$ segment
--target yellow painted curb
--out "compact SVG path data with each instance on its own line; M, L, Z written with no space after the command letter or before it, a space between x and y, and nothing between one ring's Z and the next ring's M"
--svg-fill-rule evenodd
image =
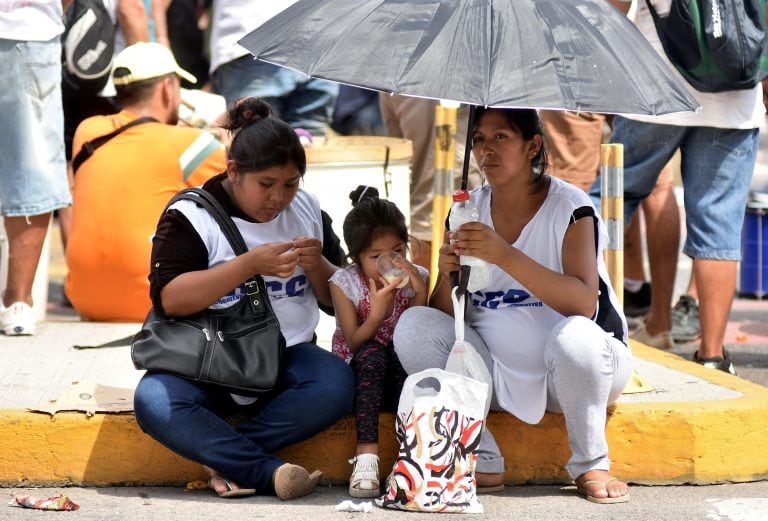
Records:
M710 370L676 356L633 342L633 350L636 356L694 376L741 393L736 399L675 402L623 403L611 408L607 428L614 473L621 479L644 484L705 484L768 479L768 389L718 371ZM59 413L54 416L15 409L0 411L0 486L121 485L183 485L188 481L205 478L201 467L170 452L142 432L131 414L98 414L89 418L81 413ZM562 483L570 481L562 468L569 456L562 415L547 413L540 425L528 425L505 413L492 412L488 421L506 459L506 482L511 483ZM354 455L355 439L354 421L351 415L311 439L283 450L280 455L287 460L310 468L323 470L325 479L335 483L348 481L351 467L346 461ZM397 451L394 435L394 415L381 414L380 430L382 475L392 465Z

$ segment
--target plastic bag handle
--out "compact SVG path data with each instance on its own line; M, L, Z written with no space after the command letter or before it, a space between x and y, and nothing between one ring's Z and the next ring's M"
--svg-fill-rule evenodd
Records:
M451 295L453 303L454 315L455 338L457 342L463 342L464 340L465 329L464 310L464 303L465 293L462 293L460 297L457 295L458 291L458 286L451 289Z

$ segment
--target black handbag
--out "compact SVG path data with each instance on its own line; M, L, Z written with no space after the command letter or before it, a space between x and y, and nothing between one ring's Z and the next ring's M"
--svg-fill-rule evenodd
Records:
M152 307L141 329L132 339L131 354L135 368L170 373L202 383L217 385L237 394L254 396L271 391L277 384L285 347L285 339L271 305L264 281L260 276L254 275L245 282L246 295L236 304L225 309L207 309L190 316L174 318L164 316ZM190 188L181 191L172 198L168 206L182 199L192 200L209 211L218 223L237 256L248 251L239 231L230 217L210 194L202 189Z

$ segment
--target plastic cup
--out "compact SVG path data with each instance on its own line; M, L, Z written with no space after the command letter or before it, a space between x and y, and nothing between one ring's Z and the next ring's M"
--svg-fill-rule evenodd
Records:
M402 258L402 255L396 252L384 252L377 259L377 267L379 272L389 284L393 283L397 278L401 279L401 281L396 288L404 288L409 282L409 277L407 272L401 268L395 265L395 259Z

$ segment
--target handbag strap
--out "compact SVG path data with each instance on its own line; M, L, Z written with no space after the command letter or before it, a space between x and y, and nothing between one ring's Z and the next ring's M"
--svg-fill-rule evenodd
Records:
M186 188L177 193L169 202L164 212L178 200L190 200L206 209L218 224L236 255L240 255L248 251L242 235L229 215L212 194L201 188ZM254 311L261 310L268 305L268 296L262 299L254 298L263 290L266 296L266 287L263 278L258 275L254 275L245 281L246 294L250 303L254 307Z
M92 156L96 149L108 142L110 140L129 128L145 123L154 122L158 122L155 118L147 116L135 119L110 133L93 139L84 143L78 153L72 161L73 172L76 173L79 167L88 159Z

